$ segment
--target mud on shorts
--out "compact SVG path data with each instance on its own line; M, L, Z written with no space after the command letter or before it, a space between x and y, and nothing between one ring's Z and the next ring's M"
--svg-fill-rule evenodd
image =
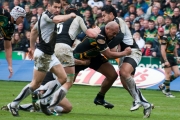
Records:
M61 63L63 67L74 66L75 65L73 53L73 49L68 45L63 43L56 43L55 48L55 54L57 58L58 58Z
M131 64L134 69L134 71L132 73L133 76L135 73L136 68L139 63L140 63L142 56L142 52L138 49L131 49L131 51L132 51L130 55L124 57L118 58L120 59L119 68L121 67L122 63L127 63Z
M59 65L57 64L61 64L60 63L56 56L54 55L56 54L50 55L46 54L40 50L38 49L36 49L34 53L34 69L39 70L37 71L47 72L54 66Z
M101 65L109 61L108 60L108 59L103 56L100 54L95 57L91 58L90 63L88 66L80 65L76 65L75 68L75 73L79 73L80 71L85 69L89 67L92 69L94 69L96 72L100 67Z

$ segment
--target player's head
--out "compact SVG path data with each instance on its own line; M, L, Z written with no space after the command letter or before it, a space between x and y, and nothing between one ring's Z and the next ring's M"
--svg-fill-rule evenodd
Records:
M76 7L72 5L70 5L66 8L65 13L66 14L75 13L77 16L78 12L78 11Z
M26 11L21 7L17 6L15 7L11 10L10 14L16 24L18 25L23 22L24 17L26 17Z
M114 21L110 21L112 22L108 22L105 27L105 30L106 36L109 38L107 39L111 39L116 36L119 32L119 25Z
M60 13L61 3L60 5L60 0L49 0L47 10L48 8L48 11L54 15L58 15Z
M105 23L107 23L111 21L116 17L117 17L117 13L115 8L111 5L106 5L101 9L102 11L102 16Z

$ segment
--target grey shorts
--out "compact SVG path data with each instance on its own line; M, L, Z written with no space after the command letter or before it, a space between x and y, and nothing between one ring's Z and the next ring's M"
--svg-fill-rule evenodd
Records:
M73 49L68 45L63 43L57 43L55 46L55 54L61 63L63 67L67 67L74 66L75 65L73 53Z

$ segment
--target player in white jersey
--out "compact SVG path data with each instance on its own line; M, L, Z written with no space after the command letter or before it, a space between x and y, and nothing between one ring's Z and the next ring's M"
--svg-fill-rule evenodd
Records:
M83 20L79 15L78 17L78 12L76 8L74 6L70 6L65 10L66 14L74 13L77 15L76 18L72 18L62 23L58 23L57 26L57 36L55 48L55 54L63 66L67 75L67 79L66 83L61 86L67 88L67 90L69 90L73 84L74 80L75 73L75 69L74 67L76 61L76 64L84 65L88 65L89 64L89 60L75 60L73 55L73 51L72 47L75 39L78 34L82 31L88 36L92 38L95 38L100 31L101 30L97 27L93 29L87 29L87 28ZM57 81L51 81L51 84L49 85L44 85L46 86L41 87L42 90L47 88L45 87L48 86L48 87L47 91L43 94L39 93L39 97L43 102L43 99L51 95L55 90L57 86L58 86ZM48 82L47 84L49 84ZM61 99L60 97L59 99Z
M56 75L58 80L58 84L64 84L67 78L65 71L59 61L54 54L54 50L56 39L56 34L57 36L56 29L56 23L64 22L65 21L71 18L73 18L77 16L73 13L66 15L58 15L60 11L60 1L58 0L49 0L48 7L47 5L47 10L43 13L31 32L30 39L30 47L29 56L32 60L34 57L34 73L33 77L32 82L24 87L20 93L8 106L13 116L19 116L17 108L18 104L36 89L39 87L47 72L48 71L50 71ZM54 93L54 97L52 98L62 98L66 95L67 89L63 87L63 88L59 89ZM52 115L51 111L48 111L48 109L42 105L41 106L42 112L43 112L48 115ZM39 34L39 43L36 49L35 48L35 41ZM59 101L53 100L52 101L49 105L54 105L59 103Z
M117 47L117 45L121 47L121 51L130 46L132 51L130 55L120 58L121 59L121 63L119 64L120 72L120 78L122 83L124 87L130 94L133 98L134 99L134 103L132 107L129 109L132 111L136 110L141 106L145 107L143 113L145 118L147 118L150 116L151 112L151 111L154 106L147 101L143 96L139 89L136 86L133 76L135 72L135 70L141 59L142 55L142 54L134 40L128 27L126 23L122 18L118 18L117 15L116 11L114 7L110 5L107 5L102 8L102 14L104 22L107 23L111 21L115 21L119 24L121 31L124 35L124 39L121 41L117 38L122 36L121 35L121 34L116 36L113 41L107 45L113 50L117 50L118 49L113 49Z

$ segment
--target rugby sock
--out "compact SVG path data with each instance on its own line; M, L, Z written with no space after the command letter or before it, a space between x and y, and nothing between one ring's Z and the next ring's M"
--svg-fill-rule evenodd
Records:
M165 82L164 83L166 88L166 92L170 92L170 80L165 80Z
M21 105L18 106L19 110L30 111L33 107L33 106L30 102L29 104L25 104Z
M52 100L49 107L50 110L53 110L56 105L58 105L58 104L65 96L67 92L67 89L62 86L63 87L61 87L55 92Z
M47 83L43 86L38 89L39 90L46 90L46 92L44 94L40 95L40 99L43 99L53 94L56 90L60 88L61 85L59 81L58 80L55 80L51 81Z
M104 94L103 94L99 92L96 97L96 99L100 100L98 99L103 100L104 100Z
M125 80L125 81L131 95L135 101L136 102L140 102L141 101L139 97L138 92L136 88L137 88L135 83L133 77L131 77Z
M30 88L30 84L29 84L25 86L20 93L14 100L11 104L11 107L15 108L15 106L16 108L18 104L29 95L34 91Z
M170 82L174 81L177 77L176 77L173 75L171 75L170 78Z
M54 110L58 113L60 113L65 109L60 106L55 106Z
M149 107L149 103L142 94L140 90L140 89L137 88L138 94L141 101L142 105L145 109Z

